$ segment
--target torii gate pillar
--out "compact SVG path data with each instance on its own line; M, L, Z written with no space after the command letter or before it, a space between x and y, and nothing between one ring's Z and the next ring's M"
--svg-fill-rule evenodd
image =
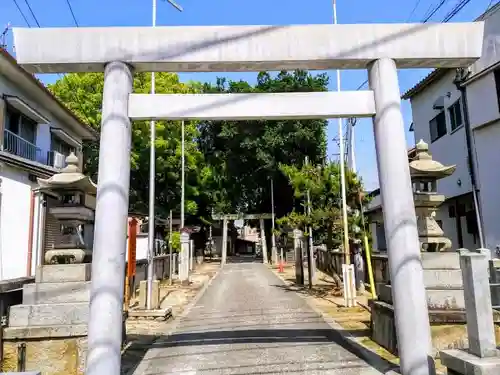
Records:
M369 67L369 82L375 98L376 114L373 121L379 180L389 260L389 265L395 313L397 341L400 357L401 374L428 375L433 372L433 360L429 356L432 348L427 303L418 237L417 225L407 153L396 64L393 59L383 58L372 62Z

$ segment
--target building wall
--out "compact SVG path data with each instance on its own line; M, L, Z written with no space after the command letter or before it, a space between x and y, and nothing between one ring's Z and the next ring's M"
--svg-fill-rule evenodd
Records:
M436 212L435 218L441 226L444 232L444 236L450 239L452 243L452 249L455 250L460 247L458 239L458 229L456 223L456 218L449 215L450 207L455 205L455 201L447 201L440 206ZM461 229L463 245L462 247L469 249L474 249L479 247L479 243L478 238L471 234L467 230L467 224L466 219L463 215L460 219L461 221Z
M473 73L477 73L500 61L500 6L497 5L488 13L484 21L485 23L483 43L483 50L481 58L474 63L471 68Z
M475 130L476 129L500 118L500 111L496 91L495 81L493 72L491 72L486 75L472 82L466 86L466 90L471 128Z
M474 130L474 139L477 158L479 162L477 171L480 184L480 191L479 196L484 233L485 247L492 249L496 249L500 244L500 169L497 165L500 157L500 120L490 125Z
M26 266L28 250L30 215L31 191L33 184L28 178L28 173L4 166L0 169L1 187L0 218L0 279L3 280L26 276Z
M38 124L37 131L36 146L41 149L39 162L46 164L47 153L51 150L51 135L50 128L55 127L64 129L64 131L79 141L81 139L73 133L62 124L49 112L32 100L29 93L23 92L18 89L15 84L6 77L0 74L0 97L5 94L6 95L16 96L23 100L27 104L45 117L50 120L50 124Z
M413 118L415 138L416 142L421 139L428 143L430 151L434 160L438 161L445 165L456 165L456 170L453 175L438 181L438 192L449 198L465 194L471 191L471 185L468 167L467 151L464 126L460 127L451 132L451 122L447 108L460 98L460 93L453 84L454 72L450 72L446 76L429 87L420 94L411 99L411 103ZM440 96L446 95L450 92L450 97L445 99L445 113L447 125L447 134L431 143L429 123L440 111L433 109L433 105Z

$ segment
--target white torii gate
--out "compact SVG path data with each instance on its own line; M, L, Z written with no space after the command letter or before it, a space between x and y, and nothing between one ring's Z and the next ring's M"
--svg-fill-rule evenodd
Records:
M264 219L272 219L274 214L213 214L212 217L213 220L223 220L223 226L222 253L222 265L226 264L227 256L227 229L228 220L259 220L260 230L261 235L260 238L263 255L263 262L267 264L268 263L267 246L265 235ZM278 254L272 254L272 259L276 258ZM275 253L276 248L272 249Z
M396 327L402 375L428 375L432 372L428 359L432 355L429 322L412 192L407 159L404 126L401 112L397 68L451 68L468 66L481 56L484 27L483 21L474 23L257 26L60 28L31 29L14 28L14 37L18 62L29 71L35 73L104 72L104 83L97 200L88 341L87 375L118 375L120 371L121 326L130 168L131 119L176 119L323 118L373 116L377 160L395 312ZM321 70L338 69L368 69L370 91L331 93L168 95L132 95L133 71L204 72L280 70L295 69Z

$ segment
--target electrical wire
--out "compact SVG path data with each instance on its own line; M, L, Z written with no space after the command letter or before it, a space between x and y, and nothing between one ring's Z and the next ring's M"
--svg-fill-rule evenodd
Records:
M28 1L29 0L24 0L30 12L38 27L40 28L40 25L37 18L36 17Z
M13 0L14 3L22 17L28 26L29 27L31 28L31 26L26 16L20 7L17 1L18 0Z
M490 0L490 1L487 7L486 6L486 11L484 12L486 12L492 8L493 8L494 4L493 3L494 0ZM495 5L499 3L498 1Z
M421 0L417 0L414 7L410 13L410 15L408 17L406 22L410 22L411 19L416 11L416 10L420 4L421 2Z
M441 0L438 4L430 13L427 17L426 16L422 22L422 23L426 23L449 1L447 0Z
M455 15L459 13L470 1L471 0L463 0L453 8L444 18L442 22L445 23L452 19Z
M441 0L430 13L426 16L424 18L421 22L422 23L427 23L430 19L441 7L445 5L448 0ZM421 1L422 0L417 0L417 1L408 18L407 23L409 20L413 15L419 5ZM362 83L360 84L356 90L357 91L364 87L368 82L368 78ZM471 0L461 0L469 2ZM459 9L457 13L458 13L463 7ZM457 14L454 14L450 19L454 17L453 16ZM447 22L449 19L445 21L442 22Z
M79 27L79 25L74 13L72 6L70 2L70 0L66 0L66 2L67 4L73 19L76 26Z

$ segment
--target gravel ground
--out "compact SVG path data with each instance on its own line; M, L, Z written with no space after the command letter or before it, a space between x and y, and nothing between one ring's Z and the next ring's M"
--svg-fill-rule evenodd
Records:
M338 334L294 292L287 291L282 281L261 263L228 263L186 315L180 318L175 333L158 339L149 349L134 375L191 374L316 374L362 375L381 374L346 348Z

